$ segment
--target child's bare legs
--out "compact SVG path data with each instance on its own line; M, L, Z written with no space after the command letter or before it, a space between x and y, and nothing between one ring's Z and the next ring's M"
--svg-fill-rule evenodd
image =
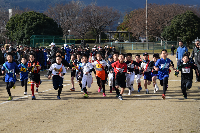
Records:
M153 76L152 79L153 83L153 87L155 87L156 81L156 76Z
M151 84L151 81L145 80L144 81L144 86L146 90L146 94L149 94L149 92L147 88L148 87L146 86Z
M124 92L125 88L121 88L121 90L120 94L122 95Z

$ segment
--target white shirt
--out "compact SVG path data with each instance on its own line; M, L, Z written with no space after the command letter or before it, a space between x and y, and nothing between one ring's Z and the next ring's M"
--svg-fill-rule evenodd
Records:
M53 63L49 69L49 71L52 71L52 75L53 75L59 75L59 73L63 73L61 74L66 73L66 70L63 64L61 63L60 65L56 63L54 63L54 65ZM63 75L62 78L64 78ZM54 76L52 76L52 77L53 77Z
M86 62L88 63L82 63L82 66L83 74L86 74L86 72L89 72L91 68L92 70L93 66L90 62Z
M95 67L96 71L102 71L103 70L100 65L101 64L104 67L104 71L107 64L107 62L104 60L99 61L99 63L97 61L94 61L94 67ZM101 63L99 64L99 63Z
M148 63L143 62L141 64L141 70L143 68L145 71L147 64ZM152 70L148 67L146 71L144 72L150 72Z

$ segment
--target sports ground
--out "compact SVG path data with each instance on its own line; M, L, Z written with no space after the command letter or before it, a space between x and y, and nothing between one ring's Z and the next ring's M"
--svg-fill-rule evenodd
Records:
M70 71L64 76L64 87L61 96L61 100L56 100L57 91L53 90L52 82L43 76L47 73L42 71L41 75L42 83L39 88L39 93L36 93L36 100L31 100L31 92L30 85L28 85L28 95L23 95L24 91L24 88L20 86L20 82L16 82L17 88L11 90L12 96L14 97L13 101L7 101L8 95L6 91L5 84L1 79L0 82L0 132L10 132L14 133L25 132L48 132L52 133L61 132L83 132L94 133L98 132L109 133L114 133L118 132L125 133L154 132L161 133L170 132L179 133L200 132L200 88L200 83L195 83L195 73L194 76L193 85L191 89L187 91L188 95L188 99L184 99L181 92L181 77L174 76L174 71L171 72L169 79L169 87L167 91L165 100L161 99L162 91L162 87L158 85L160 89L157 93L153 93L153 87L152 83L148 88L150 90L150 94L144 94L145 91L142 83L143 90L139 93L137 93L137 87L135 82L134 86L135 90L131 96L127 96L128 90L127 88L123 96L124 100L121 101L115 97L115 92L109 94L109 86L106 85L106 97L102 97L102 93L98 93L98 88L95 77L91 88L88 89L89 93L89 98L85 99L77 82L75 84L76 92L70 92L71 85L70 80ZM176 66L175 56L167 56L172 60L173 60ZM149 58L152 59L152 54Z

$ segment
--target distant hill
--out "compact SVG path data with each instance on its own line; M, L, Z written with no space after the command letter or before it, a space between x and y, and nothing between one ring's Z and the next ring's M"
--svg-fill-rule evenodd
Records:
M0 0L1 4L0 7L5 7L6 9L15 7L24 8L28 7L29 8L40 12L44 12L49 6L50 5L54 5L57 3L63 3L63 4L68 2L72 0ZM145 6L146 0L107 0L80 0L83 1L86 5L96 1L97 5L100 6L107 6L112 7L121 11L122 12L128 11L139 8L144 8ZM172 3L188 5L200 5L200 0L148 0L148 3L165 4L172 4Z

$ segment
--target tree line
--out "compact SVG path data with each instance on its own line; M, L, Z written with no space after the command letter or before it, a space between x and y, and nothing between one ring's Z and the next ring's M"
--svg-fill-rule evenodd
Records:
M27 34L38 34L44 35L47 34L50 35L50 34L67 35L69 34L69 30L71 35L76 35L76 38L81 38L83 39L86 38L86 36L88 36L88 34L92 34L96 38L96 43L99 35L101 35L101 32L109 29L112 29L113 26L116 26L121 16L121 13L118 10L112 8L112 7L106 7L105 5L104 7L97 6L95 3L91 3L92 4L86 5L81 1L72 1L66 4L56 4L57 5L51 6L44 13L42 13L43 15L35 15L39 17L40 16L40 19L48 17L57 23L56 24L52 22L52 24L54 24L52 27L57 27L62 29L62 32L59 31L59 32L55 33L55 28L54 31L44 30L44 28L34 27L34 31L32 26L32 31L34 32L29 32L27 31L28 29L27 26L34 25L37 26L40 25L41 26L42 21L34 22L33 19L38 20L39 18L33 17L31 19L26 19L24 18L26 16L27 18L31 17L30 14L28 15L27 12L30 12L31 9L25 8L24 10L21 10L19 8L15 8L13 9L13 18L17 16L23 16L23 18L20 19L16 19L14 22L13 19L10 20L10 23L8 19L8 11L2 10L2 8L0 8L0 25L2 27L7 25L7 30L9 31L7 33L8 36L11 39L22 43L29 43L23 38L29 38L31 36ZM178 36L179 38L181 38L183 41L186 41L189 44L191 43L191 40L193 39L193 41L196 36L200 35L199 33L200 31L199 29L200 7L198 6L179 5L180 4L158 5L158 4L148 4L148 34L149 38L152 38L153 41L157 37L165 40L176 40ZM119 31L128 31L131 32L132 36L135 39L135 41L138 41L139 40L139 37L142 37L146 35L145 31L146 31L146 9L144 8L135 9L135 10L128 12L124 15L124 19L123 22L117 28ZM21 29L23 33L19 31L20 29L19 27L16 26L20 26L19 24L17 25L15 24L16 27L11 26L11 20L13 23L22 23L23 22L24 24L21 24L22 27ZM30 20L30 22L27 21L22 21L23 19ZM19 38L19 34L21 35L21 39L17 39L17 36ZM17 28L16 33L13 33L15 31L13 28ZM127 37L127 34L123 34L122 36ZM171 25L179 26L179 27L175 27ZM26 13L26 15L21 15ZM25 28L25 30L22 30L23 28ZM178 29L178 30L173 30L173 29ZM178 20L180 20L180 22L178 22ZM48 31L48 32L44 32L44 31ZM10 31L8 29L10 28ZM3 32L0 33L3 34Z
M174 4L164 5L152 4L148 4L148 20L147 18L148 24L148 34L149 38L153 38L152 40L158 37L164 40L176 41L178 37L189 44L197 37L200 36L200 24L199 20L200 16L200 7L198 6L193 6ZM140 8L126 13L123 23L122 22L118 28L118 30L126 30L132 32L132 35L135 39L137 42L139 39L139 37L143 37L146 36L146 9L144 8ZM125 38L128 34L124 34ZM175 25L173 26L170 25Z

